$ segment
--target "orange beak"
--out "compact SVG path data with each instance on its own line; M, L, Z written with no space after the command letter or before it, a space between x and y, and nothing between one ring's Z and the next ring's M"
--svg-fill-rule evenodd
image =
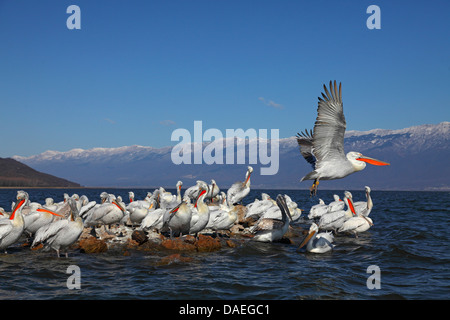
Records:
M309 233L307 237L305 237L305 238L299 246L298 249L300 249L307 244L312 237L316 232L317 231L311 231L313 232Z
M348 204L350 209L354 216L355 214L356 216L356 212L354 208L353 203L351 199L348 199Z
M46 209L40 208L38 208L37 211L40 212L44 212L49 213L56 216L63 217L63 216L52 211Z
M372 158L364 156L362 156L356 159L357 160L361 161L374 165L381 166L390 165L390 163L389 163Z
M25 201L25 199L20 200L18 203L17 202L12 213L10 217L10 220L13 220L15 216L15 214L18 209L19 208L20 208Z

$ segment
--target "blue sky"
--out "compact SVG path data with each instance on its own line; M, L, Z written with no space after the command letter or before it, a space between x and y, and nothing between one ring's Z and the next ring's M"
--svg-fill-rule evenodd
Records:
M66 151L74 148L115 147L135 144L158 147L173 145L170 134L177 128L193 129L194 120L203 120L203 129L216 128L225 133L225 129L279 129L281 138L289 137L306 128L312 128L316 117L317 99L322 90L322 84L335 79L343 83L344 112L347 120L347 130L396 129L428 123L437 123L450 120L450 23L448 18L450 2L446 1L245 1L199 1L195 0L137 1L62 1L30 1L0 0L1 70L0 74L1 158L16 155L28 156L49 150ZM381 10L381 30L369 30L366 26L367 6L377 4ZM81 30L68 30L66 8L73 3L81 8Z

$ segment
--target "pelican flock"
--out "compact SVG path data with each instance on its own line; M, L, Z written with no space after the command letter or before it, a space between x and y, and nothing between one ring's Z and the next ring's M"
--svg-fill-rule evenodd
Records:
M318 205L312 205L307 216L287 194L279 194L274 201L267 193L261 193L261 199L257 198L245 205L232 203L223 191L217 201L206 202L211 186L200 179L195 186L198 190L197 197L191 201L189 197L181 197L180 183L177 184L177 194L172 194L163 188L158 188L151 192L142 200L137 200L130 192L129 203L125 204L120 197L104 192L99 195L99 201L91 201L84 195L80 197L76 195L65 198L64 203L56 212L45 208L50 202L47 198L44 205L30 202L28 192L18 191L10 213L0 209L0 250L4 251L19 241L22 235L30 240L31 248L42 246L43 251L54 250L59 258L61 252L67 257L70 246L76 242L84 232L90 236L101 239L114 238L126 231L141 231L147 234L158 235L167 234L172 239L191 235L196 238L201 234L211 235L215 237L242 234L252 241L269 243L281 241L293 226L303 230L305 235L299 246L300 251L305 247L307 253L323 253L331 251L335 246L335 235L356 237L373 227L373 221L368 216L373 207L373 201L370 195L370 187L365 187L366 201L360 201L357 207L353 201L353 196L349 191L345 191L342 201L336 193L328 204L320 198ZM138 208L145 209L138 220L132 217ZM304 224L311 225L307 233Z
M220 189L216 181L212 178L209 184L201 180L186 189L182 196L182 180L176 183L176 194L166 191L162 186L147 194L143 200L136 199L133 191L128 192L128 204L124 203L121 196L102 192L98 201L91 201L85 196L63 194L63 201L55 203L52 198L45 198L45 203L31 202L27 192L19 190L9 212L0 207L0 250L5 251L19 241L22 235L28 237L32 249L41 245L46 250L55 250L59 258L61 251L68 257L68 250L87 229L90 237L101 238L118 237L117 229L122 236L130 230L157 235L170 234L170 239L191 236L198 240L201 233L228 236L239 232L252 241L272 243L282 240L293 226L306 225L310 227L300 227L304 236L298 248L310 253L325 253L333 250L337 236L352 236L356 238L374 225L373 220L369 217L374 205L369 186L364 187L366 200L353 202L353 195L345 190L342 200L337 193L329 203L320 198L318 203L311 206L308 216L288 194L278 194L275 200L265 193L261 193L261 198L243 205L243 201L250 193L253 168L248 165L244 180L234 183L226 192ZM375 165L389 165L389 163L371 158L354 151L344 154L344 136L346 125L343 109L341 85L334 82L327 88L324 84L324 92L318 102L317 117L313 130L306 130L296 137L302 156L312 165L313 170L304 176L302 180L315 180L310 190L310 196L316 196L319 180L340 179L364 169L367 163Z

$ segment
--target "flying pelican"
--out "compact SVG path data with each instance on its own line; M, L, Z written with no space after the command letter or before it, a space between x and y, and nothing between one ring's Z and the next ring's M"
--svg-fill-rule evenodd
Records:
M81 218L78 213L77 203L73 198L68 199L70 207L70 219L66 219L55 221L42 227L36 232L34 240L32 244L32 248L41 243L44 245L44 250L54 249L56 252L58 257L60 257L60 250L66 250L65 256L68 257L67 248L77 241L83 230L83 223Z
M282 220L278 219L262 218L252 227L250 231L255 234L253 239L257 241L266 242L270 242L275 241L281 239L288 229L291 217L290 212L288 208L285 200L282 195L278 195L276 201L281 211L282 215Z
M248 166L246 174L246 178L244 182L237 182L232 185L228 190L227 193L227 197L228 201L232 204L236 204L240 202L245 196L247 196L250 191L250 178L252 171L253 173L253 168L250 166Z
M348 202L349 207L353 215L354 216L346 220L343 224L338 230L338 232L343 233L353 233L357 238L359 233L366 231L372 226L373 226L373 222L371 218L365 216L360 212L356 212L353 205L352 196L350 192L346 191L346 198Z
M18 191L16 196L17 201L14 206L10 217L0 218L0 250L5 250L6 254L6 248L17 241L23 233L24 227L24 222L22 214L22 210L28 201L28 194L23 191Z
M309 230L309 233L302 242L298 248L299 250L306 245L306 251L313 253L324 253L329 251L333 249L334 245L331 243L335 240L332 234L328 232L317 233L319 229L315 223L312 223Z
M325 94L322 93L323 99L319 97L318 107L317 111L318 113L314 127L314 131L308 130L297 135L297 141L302 155L308 163L312 164L313 170L300 180L314 180L311 190L311 195L316 195L319 180L326 180L341 179L355 172L363 170L368 162L373 165L389 165L389 163L364 156L358 152L350 152L344 155L344 135L346 128L346 123L343 110L341 83L338 91L335 80L333 85L330 80L330 92L324 84Z

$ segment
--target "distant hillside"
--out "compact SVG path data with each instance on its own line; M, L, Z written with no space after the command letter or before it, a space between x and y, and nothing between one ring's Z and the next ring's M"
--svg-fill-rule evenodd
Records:
M35 170L11 158L0 158L0 187L80 187L79 184L47 174Z
M235 165L225 164L201 164L191 165L185 164L175 165L171 160L172 147L156 148L141 146L129 146L114 148L74 149L66 152L50 151L29 157L14 156L13 158L39 170L72 180L76 179L85 186L140 187L154 187L161 186L174 188L177 181L181 179L185 187L195 184L196 180L206 180L215 179L220 188L227 188L233 183L244 179L248 162L248 140L237 139L235 144L245 145L247 157L244 164ZM422 125L398 130L376 129L364 132L356 131L348 131L345 136L344 146L345 152L358 151L368 156L389 162L391 166L381 167L367 165L366 169L340 180L322 181L319 186L323 189L363 189L366 184L376 190L450 190L450 166L448 165L450 156L450 121L437 124ZM281 188L309 189L311 181L300 182L301 178L311 170L311 166L301 157L295 137L279 139L279 170L276 175L268 176L260 175L260 164L252 165L255 170L251 177L251 187L260 189Z

